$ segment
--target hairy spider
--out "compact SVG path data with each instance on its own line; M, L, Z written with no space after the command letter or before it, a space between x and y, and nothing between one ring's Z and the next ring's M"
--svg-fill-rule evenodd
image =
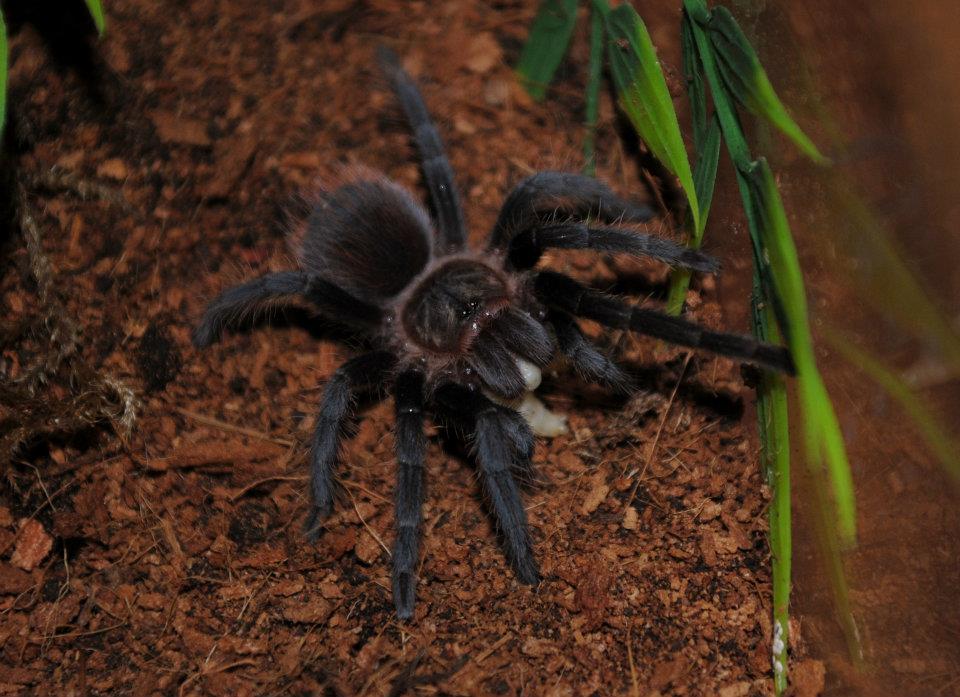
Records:
M507 197L484 250L468 249L461 205L450 164L417 87L392 51L380 50L380 63L411 127L435 215L434 221L407 191L381 175L367 173L322 194L306 220L296 251L301 270L271 273L226 290L209 304L192 338L199 348L215 342L223 329L249 313L278 302L300 297L325 316L347 323L370 349L340 366L325 387L310 446L312 505L305 529L314 540L333 505L335 468L342 434L360 393L391 387L396 410L395 451L398 467L395 506L396 539L392 559L393 598L399 617L410 618L414 607L425 459L424 413L428 408L438 419L471 435L473 453L510 563L521 583L536 584L539 576L520 492L513 476L529 468L535 440L527 421L512 406L540 383L540 370L561 353L585 379L622 389L630 382L622 370L587 340L577 325L577 317L689 347L701 348L781 371L792 372L791 355L782 347L760 343L751 337L717 332L651 309L633 307L556 272L533 269L545 249L586 249L653 258L695 271L715 272L719 266L712 258L669 241L619 227L652 218L652 210L620 198L601 182L578 174L544 171L525 178Z

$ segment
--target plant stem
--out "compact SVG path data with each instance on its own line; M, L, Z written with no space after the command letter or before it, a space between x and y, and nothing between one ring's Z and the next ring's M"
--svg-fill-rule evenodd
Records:
M595 139L598 116L598 106L603 56L603 42L604 38L603 17L595 6L591 12L590 54L588 68L588 76L586 88L585 103L584 166L584 173L590 176L594 176L596 171Z

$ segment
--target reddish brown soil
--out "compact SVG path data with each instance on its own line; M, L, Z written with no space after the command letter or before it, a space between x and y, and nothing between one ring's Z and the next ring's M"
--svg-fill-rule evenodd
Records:
M83 185L92 196L27 184L65 313L81 330L79 353L66 361L123 380L142 401L131 437L124 443L109 425L28 441L4 467L0 503L0 690L10 694L643 694L763 695L770 691L769 564L764 513L767 497L744 409L753 399L734 364L624 337L606 337L635 368L642 389L627 403L579 383L560 366L544 388L549 405L570 415L573 435L538 444L535 460L542 478L525 494L544 581L536 589L518 585L504 560L468 460L431 431L419 601L414 622L397 622L388 590L394 468L389 404L371 407L342 456L344 497L317 545L308 545L300 531L306 508L303 448L324 381L350 352L323 326L296 311L199 353L188 342L191 327L209 297L241 278L289 266L283 214L294 195L341 163L365 163L422 192L407 135L376 75L372 50L381 41L396 47L419 80L444 136L464 195L474 242L482 239L511 183L544 165L578 168L585 37L546 105L533 104L517 89L511 72L536 3L396 2L245 2L116 0L109 3L110 29L86 62L72 54L59 64L33 25L15 26L10 87L21 179L31 181L58 166L67 189ZM557 254L548 263L609 287L617 273L630 277L617 289L641 299L664 293L664 269ZM5 242L0 295L4 316L16 320L42 313L23 240L18 235ZM622 191L647 197L635 157L619 143L612 105L603 96L599 173ZM54 411L85 389L61 368L38 395ZM39 359L50 343L5 347L3 370L10 380ZM675 52L677 15L660 9L646 15L657 44ZM710 285L690 294L693 316L714 327L724 324Z

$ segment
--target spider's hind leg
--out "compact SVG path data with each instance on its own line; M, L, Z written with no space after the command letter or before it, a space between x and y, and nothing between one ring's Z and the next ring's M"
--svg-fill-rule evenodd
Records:
M356 400L360 392L380 385L396 361L394 355L382 350L361 355L346 362L332 376L325 387L312 438L309 457L311 485L313 499L310 512L304 527L308 537L314 540L319 536L321 521L332 512L334 487L333 476L338 456L343 430L348 418L353 414Z

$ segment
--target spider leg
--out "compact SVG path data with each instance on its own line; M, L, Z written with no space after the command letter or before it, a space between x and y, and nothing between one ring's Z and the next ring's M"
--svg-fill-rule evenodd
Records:
M395 450L398 466L395 509L397 535L392 558L393 563L392 580L394 601L398 615L403 620L412 616L415 599L416 577L415 572L418 559L421 516L425 451L426 446L423 429L424 375L418 371L410 370L401 374L396 381L395 394L396 425L395 438Z
M646 222L655 215L647 205L633 203L618 196L607 186L597 179L580 174L552 171L544 171L531 175L520 182L506 198L490 236L489 248L504 249L514 234L528 227L540 218L551 215L558 210L568 215L581 218L588 216L595 217L604 223L627 222Z
M439 387L433 398L446 414L472 423L473 435L473 451L482 474L483 485L504 540L506 553L519 581L533 585L539 581L539 573L535 559L524 507L512 470L520 459L529 459L532 437L521 417L510 418L508 410L495 404L478 392L453 383L448 383ZM520 452L522 445L526 452Z
M425 105L421 94L413 80L403 68L397 55L387 47L381 45L378 49L379 62L405 114L419 152L424 177L437 218L442 247L449 251L463 248L466 240L464 217L452 168L445 153L442 141Z
M706 349L722 355L747 361L790 374L796 371L787 348L757 341L750 336L718 332L704 328L692 322L654 310L630 306L608 295L588 288L568 277L554 272L544 271L537 275L534 282L535 294L547 305L575 316L588 318L607 326L656 337L678 345Z
M560 352L565 355L579 375L584 379L612 387L622 392L628 391L631 383L629 376L613 361L606 356L584 336L575 319L567 313L552 310L548 319L554 328Z
M495 393L507 399L519 398L526 390L526 383L515 358L496 334L485 330L474 342L471 347L469 362L485 386Z
M637 257L649 257L663 261L672 266L713 273L719 270L719 263L715 258L663 238L638 232L609 227L593 226L584 223L573 222L550 225L545 227L531 226L516 234L509 242L508 263L518 270L534 267L545 249L591 249L604 252L621 252Z
M325 386L311 441L309 460L313 502L305 527L308 537L314 540L319 536L319 522L333 511L333 475L338 456L341 436L346 420L353 412L357 395L363 390L379 385L397 360L392 354L384 351L376 351L358 356L344 363L333 375Z
M206 347L218 340L224 328L236 324L245 318L272 305L298 296L305 299L322 311L361 328L369 328L379 323L382 314L378 308L355 298L335 285L319 278L298 271L284 271L268 274L226 290L209 303L200 322L194 331L192 337L194 345L200 348Z
M546 328L526 312L509 306L498 316L492 325L491 330L503 343L505 347L515 354L526 358L539 367L544 367L549 363L555 352L555 344Z

